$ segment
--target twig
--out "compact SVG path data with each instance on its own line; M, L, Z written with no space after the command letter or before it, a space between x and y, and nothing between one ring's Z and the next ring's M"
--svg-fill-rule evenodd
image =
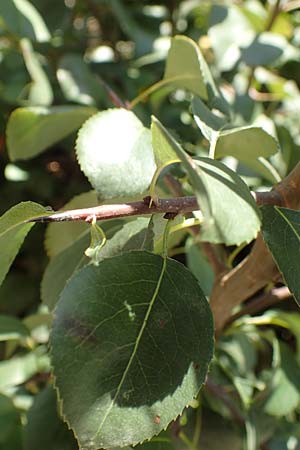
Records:
M291 297L292 295L290 291L285 285L281 287L272 289L272 290L266 293L261 294L255 297L251 300L239 311L231 316L226 323L226 326L233 322L242 316L249 314L255 314L264 310Z
M200 210L196 198L187 196L185 197L181 197L155 200L157 201L150 206L149 205L150 198L146 197L143 201L129 203L119 204L104 205L88 208L71 210L50 215L40 216L29 220L29 222L54 222L77 221L83 221L90 222L94 218L99 221L114 218L139 215L147 215L157 213L185 213Z
M216 384L208 377L205 385L208 391L209 391L215 396L221 400L226 406L230 412L232 416L238 423L242 425L245 423L245 419L243 415L238 409L235 405L231 398L228 395L221 386Z
M276 0L276 3L275 3L265 28L265 31L270 31L277 17L281 10L281 0Z

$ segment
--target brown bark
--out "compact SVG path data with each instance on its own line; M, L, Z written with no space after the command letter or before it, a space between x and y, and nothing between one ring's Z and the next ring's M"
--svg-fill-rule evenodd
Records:
M215 323L216 335L220 334L225 325L229 320L232 313L232 309L245 301L270 282L278 280L280 276L279 272L275 263L260 234L259 235L249 255L237 266L234 269L226 271L219 275L215 281L210 301ZM255 193L256 200L259 205L270 204L286 207L292 209L300 209L300 164L298 164L288 176L278 184L269 192L261 192Z

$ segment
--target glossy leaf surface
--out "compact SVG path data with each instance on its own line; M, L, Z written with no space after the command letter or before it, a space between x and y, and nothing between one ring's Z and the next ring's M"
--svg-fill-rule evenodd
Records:
M190 272L178 262L145 252L135 251L104 260L98 267L88 266L79 271L69 282L62 294L56 310L51 339L52 355L56 385L59 391L64 416L76 434L82 449L95 450L101 447L109 448L139 443L157 434L169 424L197 394L205 378L213 347L213 327L211 313L207 302L197 282Z
M287 285L294 296L297 303L300 304L300 270L299 265L300 243L300 212L275 206L262 206L263 223L262 230L264 239L271 252L273 257L279 268L284 278Z

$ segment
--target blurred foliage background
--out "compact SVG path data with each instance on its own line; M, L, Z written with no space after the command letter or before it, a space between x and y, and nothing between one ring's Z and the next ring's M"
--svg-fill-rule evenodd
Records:
M7 153L5 131L9 116L17 107L75 105L104 109L128 104L141 94L134 110L146 126L150 124L150 115L154 114L169 128L191 154L207 155L208 144L193 121L189 107L191 94L179 89L174 91L165 86L148 95L141 93L162 78L171 36L184 33L198 43L232 111L232 120L235 125L257 124L279 139L280 152L271 158L267 173L252 172L230 157L226 162L240 174L252 189L266 189L290 172L300 158L299 118L300 114L300 2L293 0L202 1L198 0L141 1L121 0L0 0L0 172L1 214L18 202L29 199L58 210L74 196L91 188L81 172L74 156L75 131L32 159L11 161ZM219 342L209 381L200 400L201 408L190 409L171 427L162 440L143 445L148 449L182 448L213 450L261 449L266 450L300 450L300 340L300 315L291 303L276 310L268 311L258 317L239 318ZM40 284L47 262L43 244L45 226L34 227L0 291L0 450L76 449L77 445L72 435L58 418L54 392L49 386L50 370L47 346L51 317L40 301ZM206 272L207 284L211 286L211 272L196 246L189 240L184 261L198 277L200 265Z

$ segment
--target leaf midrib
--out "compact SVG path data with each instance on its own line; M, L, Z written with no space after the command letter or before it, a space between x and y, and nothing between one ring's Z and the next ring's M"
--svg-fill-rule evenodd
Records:
M149 304L144 320L137 337L136 342L129 360L122 377L117 388L116 394L113 399L96 432L95 437L97 437L101 431L101 430L113 407L119 395L121 389L126 378L138 349L141 340L154 304L159 292L163 278L165 273L167 261L167 257L164 257L161 272L158 280L157 285Z

